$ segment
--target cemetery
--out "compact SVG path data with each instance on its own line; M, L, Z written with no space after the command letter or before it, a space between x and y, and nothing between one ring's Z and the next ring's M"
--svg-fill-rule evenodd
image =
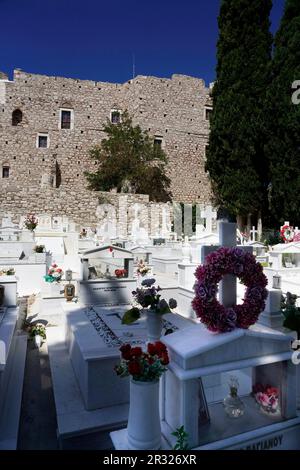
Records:
M1 371L0 448L16 448L24 377L27 337L26 331L39 332L41 340L32 332L37 349L47 344L57 424L58 443L61 449L74 437L103 433L110 438L112 449L172 449L176 444L175 432L183 426L187 436L189 448L198 450L266 448L295 449L300 441L300 380L297 366L292 361L294 333L284 327L284 316L281 305L283 292L291 291L296 294L300 284L297 275L297 242L286 242L270 248L257 240L240 243L237 225L222 218L218 221L216 211L206 211L216 219L204 222L202 235L169 236L156 244L149 238L140 242L130 230L122 245L117 237L82 236L86 229L64 220L64 229L61 217L35 216L37 226L23 242L25 229L9 226L18 233L18 240L0 240L0 295ZM157 379L143 382L132 370L131 360L138 367L142 351L147 351L151 361L157 362L161 370ZM21 302L33 295L34 316L29 324L20 319ZM13 412L8 403L11 386L17 400ZM142 408L147 401L147 411L132 411L132 398ZM264 386L274 391L269 405ZM116 372L121 353L122 372L120 377ZM292 267L284 260L286 255L296 264ZM154 344L161 344L162 352L154 352ZM80 244L81 240L90 241L85 246ZM137 356L126 353L127 347ZM153 300L147 304L147 294ZM207 232L205 224L214 232Z
M300 0L220 1L163 2L141 5L91 1L89 6L74 0L72 11L62 5L56 12L47 0L38 11L31 0L13 11L9 1L1 4L3 37L8 37L0 75L0 463L11 455L21 455L22 463L45 465L44 454L21 451L49 451L77 463L89 464L86 451L105 463L137 464L142 463L179 463L189 453L191 463L202 463L201 458L239 458L240 454L220 451L242 451L241 465L250 451L300 451L300 113L299 90ZM134 461L134 456L175 456L175 461ZM12 68L12 61L38 71L43 65L49 76ZM56 35L52 25L64 25L61 34ZM43 35L39 35L43 13ZM13 17L14 35L10 32Z

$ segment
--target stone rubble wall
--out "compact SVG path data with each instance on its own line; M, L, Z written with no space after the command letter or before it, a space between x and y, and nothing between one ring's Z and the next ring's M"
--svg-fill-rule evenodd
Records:
M28 213L33 213L36 215L66 216L71 221L76 223L79 230L84 227L96 228L102 225L104 219L111 221L115 220L117 224L119 234L125 237L131 234L131 226L134 219L134 207L137 203L139 207L138 217L141 227L146 229L148 234L154 236L161 232L162 224L162 214L163 208L167 208L169 216L172 220L172 204L157 203L149 202L149 197L146 195L134 194L119 194L103 192L87 192L82 194L73 189L73 191L67 191L62 189L44 188L41 195L40 189L28 188L24 188L18 191L12 191L8 190L1 195L0 220L9 214L12 216L12 220L15 224L19 224L20 218ZM99 212L108 211L108 216L103 217L99 217ZM111 208L115 209L111 214ZM98 210L103 207L103 211Z
M104 139L103 124L110 115L111 109L128 110L134 122L150 133L163 139L163 147L169 159L168 174L172 182L171 188L174 201L190 203L209 203L211 198L210 185L204 169L205 159L205 147L208 141L209 123L205 118L205 106L211 104L209 91L202 80L181 75L173 75L171 79L139 76L123 84L116 84L37 75L15 70L13 81L8 81L5 76L0 77L0 210L24 215L30 211L48 213L55 215L65 214L75 221L88 222L95 220L95 209L98 204L98 196L88 190L84 172L93 170L95 166L89 155L89 149ZM59 108L66 108L74 110L74 130L59 129ZM47 133L50 140L49 148L36 148L37 133ZM12 127L12 112L19 108L23 114L22 124ZM10 178L2 178L2 165L8 165L10 169Z

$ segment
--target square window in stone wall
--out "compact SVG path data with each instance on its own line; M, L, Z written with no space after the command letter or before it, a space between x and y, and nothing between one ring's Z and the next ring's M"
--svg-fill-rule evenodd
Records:
M160 136L155 136L154 139L154 148L156 149L163 148L163 138Z
M110 117L111 123L115 124L119 124L121 121L121 111L116 109L112 109L114 110L111 110Z
M48 134L38 134L37 139L37 148L48 148L49 146L49 141Z
M206 107L205 110L205 120L210 121L212 113L212 108L210 107Z
M69 109L62 109L64 108L60 109L60 116L59 125L60 129L64 129L71 130L74 128L74 114L73 110Z
M2 170L2 178L9 178L10 173L10 169L8 165L3 165Z

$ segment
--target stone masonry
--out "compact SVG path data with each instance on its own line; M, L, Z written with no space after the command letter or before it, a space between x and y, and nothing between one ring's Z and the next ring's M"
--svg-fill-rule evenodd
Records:
M211 108L210 92L202 80L182 75L173 75L171 79L139 76L123 84L116 84L45 76L27 73L17 69L14 73L13 81L9 81L5 74L0 73L0 158L1 174L0 211L23 215L30 211L55 215L66 214L76 222L95 222L95 209L99 203L97 193L88 190L84 171L93 170L94 164L89 155L89 149L104 138L103 123L110 118L112 110L127 111L133 118L134 124L138 124L155 138L160 140L169 160L168 173L172 182L171 189L174 201L190 203L209 203L211 195L208 179L204 169L205 153L209 132L209 122L206 110ZM72 129L60 129L60 109L72 110ZM48 148L38 148L37 142L39 134L48 136ZM21 122L12 126L13 113L16 109L21 111ZM146 201L145 197L136 195L131 198L137 202Z

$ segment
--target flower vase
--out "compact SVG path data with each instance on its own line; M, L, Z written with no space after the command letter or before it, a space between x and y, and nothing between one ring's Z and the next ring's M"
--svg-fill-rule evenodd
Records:
M159 341L162 335L163 322L162 315L163 314L158 313L154 310L148 309L146 309L147 332L147 338L148 342L152 342Z
M42 337L39 335L35 335L34 338L35 345L37 348L41 348L40 347L42 343Z
M156 450L161 448L161 432L159 408L159 380L151 382L136 381L131 378L130 385L130 403L127 433L128 445L130 450Z

